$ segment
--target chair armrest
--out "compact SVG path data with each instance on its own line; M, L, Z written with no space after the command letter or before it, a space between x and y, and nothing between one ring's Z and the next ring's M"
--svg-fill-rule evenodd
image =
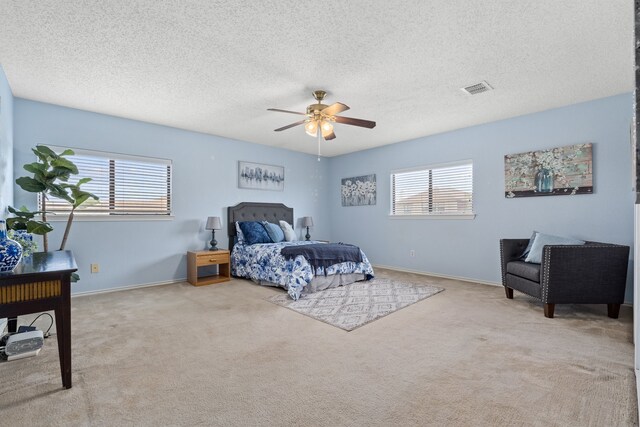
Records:
M627 276L629 253L630 248L626 246L594 242L590 242L584 245L544 245L541 269L542 295L542 301L546 303L623 303Z
M518 259L522 254L526 248L529 242L529 239L500 239L500 254L501 262L502 282L503 286L506 286L506 267L507 263Z

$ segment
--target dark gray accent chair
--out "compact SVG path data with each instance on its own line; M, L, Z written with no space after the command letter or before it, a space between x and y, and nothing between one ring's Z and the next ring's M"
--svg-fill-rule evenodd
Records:
M520 259L530 239L500 239L500 248L502 280L507 298L512 299L514 289L541 300L544 305L544 316L553 319L555 304L607 304L609 318L618 318L620 306L624 301L629 254L630 247L626 246L588 241L585 245L548 245L544 246L541 264L527 263Z

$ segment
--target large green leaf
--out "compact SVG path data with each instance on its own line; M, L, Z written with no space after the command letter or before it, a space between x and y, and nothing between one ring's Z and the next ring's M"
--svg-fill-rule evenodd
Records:
M62 153L59 154L59 156L66 156L73 155L75 154L73 150L69 149L65 149Z
M74 174L78 174L78 170L75 164L71 161L65 158L60 157L51 161L51 164L54 168L54 170L59 169L67 169L70 173Z
M20 210L16 210L16 209L10 206L9 205L8 210L9 212L21 218L32 218L40 212L31 212L27 210L24 206Z
M34 173L42 173L42 174L46 173L46 166L42 163L35 162L27 164L26 164L22 167L29 172Z
M55 167L49 172L49 176L53 179L56 179L67 182L70 177L72 172L69 169L65 168Z
M16 179L16 183L24 190L28 192L37 193L42 192L46 190L46 185L32 178L28 177L21 177Z
M53 227L49 223L41 221L32 220L27 223L27 231L31 233L39 235L43 235L52 231Z
M48 167L49 163L49 156L45 154L34 148L32 148L32 152L36 155L45 166L46 167Z
M63 185L59 184L52 184L48 185L48 191L51 196L68 201L68 202L73 204L74 201L67 191L67 190Z
M83 178L79 179L79 180L76 185L79 187L84 184L89 182L92 181L92 178L90 178L86 177L88 178Z
M14 217L12 218L7 218L6 223L8 229L13 230L27 230L27 225L28 219L24 218Z
M74 202L73 206L77 208L78 207L84 203L90 197L87 193L86 195L82 195L75 198L75 202Z
M17 214L21 212L21 210L18 210L12 207L13 206L8 206L7 208L10 213Z
M52 159L57 159L59 156L52 150L48 147L44 145L37 145L35 150L40 153Z
M32 173L34 179L40 182L46 182L46 172L47 174L46 167L41 163L32 163L23 166L24 169Z
M97 196L93 194L80 189L79 186L70 187L73 199L75 199L73 206L77 208L84 203L90 198L92 198L95 200L100 200Z

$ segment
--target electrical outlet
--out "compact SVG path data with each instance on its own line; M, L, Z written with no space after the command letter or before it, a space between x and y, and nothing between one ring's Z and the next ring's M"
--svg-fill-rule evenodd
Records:
M415 250L410 250L409 252L409 256L411 257L415 257Z
M91 273L99 273L99 264L95 263L91 264Z

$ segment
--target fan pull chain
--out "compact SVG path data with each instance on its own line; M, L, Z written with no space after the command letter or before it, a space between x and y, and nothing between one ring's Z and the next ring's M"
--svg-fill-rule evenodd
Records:
M317 133L318 149L318 159L319 163L321 159L321 143L322 135L321 130L319 125L318 127Z

